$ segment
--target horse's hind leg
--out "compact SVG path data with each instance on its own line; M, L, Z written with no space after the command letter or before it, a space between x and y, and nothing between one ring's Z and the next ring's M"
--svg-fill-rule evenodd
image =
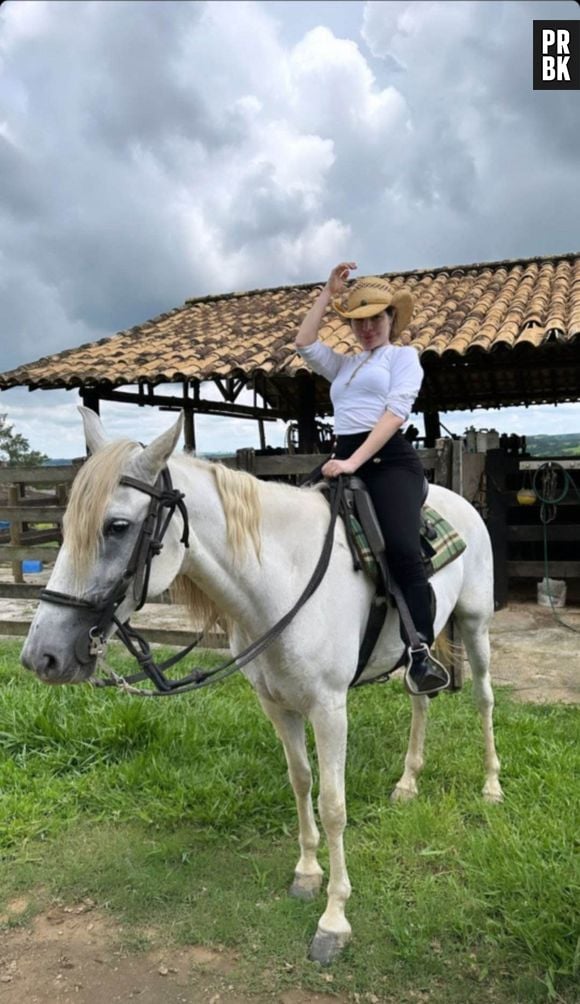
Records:
M403 774L390 796L393 801L407 801L412 799L418 794L417 779L423 765L423 756L429 699L424 695L411 697L412 713L412 718L408 749L406 754Z
M294 792L299 823L299 835L300 857L295 870L294 880L290 889L290 894L301 899L313 899L318 893L321 886L323 872L317 860L317 852L320 836L315 822L311 795L312 779L305 741L305 725L303 717L298 713L285 710L260 696L261 705L273 724L283 745L288 767L289 776Z
M487 619L483 618L479 615L462 612L458 609L455 614L457 622L472 672L474 698L482 719L485 748L485 766L486 778L483 790L483 795L486 801L494 803L503 801L503 793L499 780L500 762L496 752L493 727L493 719L494 697L490 677L490 645Z

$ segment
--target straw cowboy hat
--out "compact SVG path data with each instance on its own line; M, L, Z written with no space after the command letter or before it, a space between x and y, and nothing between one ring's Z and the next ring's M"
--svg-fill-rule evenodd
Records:
M413 311L413 298L407 290L393 291L385 279L378 277L360 278L343 298L332 302L333 309L341 316L348 319L373 317L390 307L394 310L392 330L394 336L399 335L407 326L411 319Z

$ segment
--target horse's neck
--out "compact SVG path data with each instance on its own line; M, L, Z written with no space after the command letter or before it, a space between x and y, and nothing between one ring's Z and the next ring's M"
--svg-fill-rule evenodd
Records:
M286 602L286 589L292 594L295 588L291 580L294 573L301 582L307 569L312 565L313 550L320 546L328 523L328 510L323 500L310 491L287 490L275 484L260 483L259 492L261 507L260 531L261 547L259 559L249 538L244 553L236 558L229 543L225 514L214 476L209 466L178 462L172 472L175 484L184 492L189 515L191 543L182 571L196 583L221 611L239 623L253 629L267 613L269 620L278 596L282 607Z

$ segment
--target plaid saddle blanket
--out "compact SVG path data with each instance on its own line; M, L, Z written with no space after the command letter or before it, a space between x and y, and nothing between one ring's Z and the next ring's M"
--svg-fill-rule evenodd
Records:
M434 509L425 505L422 509L421 541L427 577L431 576L459 556L466 549L466 543L454 527ZM379 570L374 556L360 522L353 513L349 512L346 518L347 526L363 569L376 584L379 580Z

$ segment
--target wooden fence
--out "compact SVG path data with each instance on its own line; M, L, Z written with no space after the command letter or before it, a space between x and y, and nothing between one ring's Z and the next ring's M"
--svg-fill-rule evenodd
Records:
M278 453L274 451L256 451L252 449L238 450L235 456L219 458L221 463L233 468L245 470L260 478L294 480L298 481L313 470L325 458L319 454L298 454ZM462 485L463 449L462 441L444 438L437 441L436 447L417 451L430 481L461 492Z
M12 565L12 582L0 581L0 598L36 601L43 586L25 581L22 565L24 561L36 560L50 566L56 558L62 539L61 527L70 488L81 463L70 466L30 468L0 468L0 521L9 521L10 529L0 534L0 562ZM262 479L277 479L297 483L323 460L321 455L292 454L242 449L233 456L219 458L226 466L247 471ZM429 480L462 493L464 474L464 456L462 440L440 439L435 448L417 451ZM148 627L141 632L149 642L181 646L192 642L192 632ZM30 620L0 618L0 635L26 636L30 625ZM215 634L205 640L206 646L220 648L227 644L225 636ZM462 660L459 656L454 665L454 687L460 688ZM458 641L452 632L451 641ZM166 596L158 602L168 602Z
M62 540L61 528L70 486L79 467L70 465L61 467L13 468L0 468L0 521L9 523L9 528L0 532L0 562L10 562L15 584L24 584L22 562L33 560L49 563L55 560Z

